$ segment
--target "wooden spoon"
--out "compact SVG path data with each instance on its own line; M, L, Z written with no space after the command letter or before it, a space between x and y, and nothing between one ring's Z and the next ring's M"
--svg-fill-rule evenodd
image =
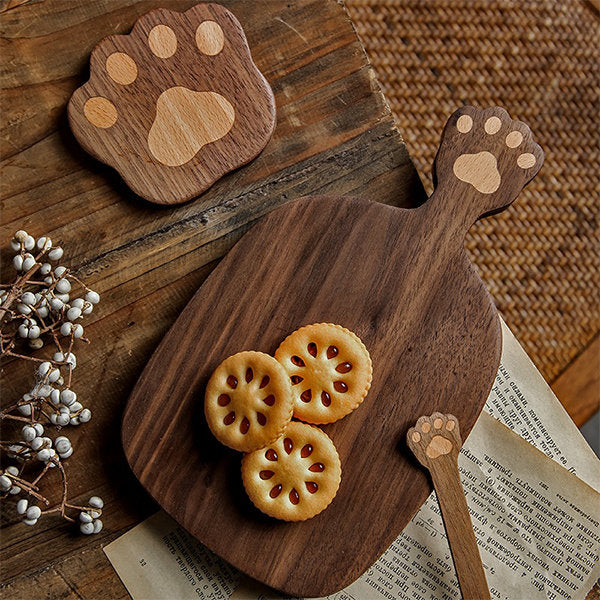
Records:
M459 430L458 420L451 414L434 413L430 416L421 416L413 427L409 429L407 435L407 443L419 462L429 470L437 496L457 575L464 600L490 600L490 594L460 478L457 459L462 443Z

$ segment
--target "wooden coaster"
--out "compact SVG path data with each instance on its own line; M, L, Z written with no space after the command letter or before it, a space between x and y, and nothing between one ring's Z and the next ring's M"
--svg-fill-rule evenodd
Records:
M204 191L223 175L255 158L267 144L275 127L275 104L272 90L252 60L246 37L240 24L232 13L217 4L200 4L183 13L160 9L151 11L138 20L129 35L109 36L97 45L91 55L89 81L73 93L68 106L69 121L75 137L90 154L116 169L134 192L150 201L163 204L173 204L188 200Z

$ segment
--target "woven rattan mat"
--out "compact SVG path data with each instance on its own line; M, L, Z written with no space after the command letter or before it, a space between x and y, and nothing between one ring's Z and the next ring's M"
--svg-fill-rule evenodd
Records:
M472 229L467 240L468 249L505 319L548 381L552 381L591 340L599 329L597 236L598 178L598 12L584 0L507 1L495 0L346 0L346 5L374 67L412 157L429 192L431 188L431 167L446 118L463 103L483 107L496 104L506 107L513 117L527 122L547 155L541 172L510 209L493 218L480 221Z

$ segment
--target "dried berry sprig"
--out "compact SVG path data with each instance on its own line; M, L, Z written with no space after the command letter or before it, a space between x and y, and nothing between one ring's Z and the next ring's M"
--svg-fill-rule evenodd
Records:
M0 360L26 360L35 363L34 383L31 389L15 402L0 411L2 426L0 445L3 460L13 463L0 470L0 499L19 497L16 507L25 524L34 526L42 515L57 513L68 521L77 521L69 512L78 512L79 528L83 534L98 533L102 528L101 515L104 501L95 496L89 499L89 506L79 506L68 502L68 484L63 462L73 454L72 442L63 434L51 439L49 430L59 433L65 426L76 426L90 421L92 412L83 406L72 387L72 376L78 362L72 348L80 341L88 343L81 322L100 300L99 295L88 287L64 266L50 264L63 256L62 248L54 245L48 235L37 239L20 229L11 241L11 247L16 253L13 259L16 276L12 283L0 284ZM51 509L50 502L40 491L40 482L49 471L55 468L60 472L62 485L61 502ZM32 350L40 350L49 341L55 349L50 358L40 358L26 353ZM81 297L73 297L76 287L81 289ZM5 440L6 434L19 439ZM35 499L39 504L30 504Z

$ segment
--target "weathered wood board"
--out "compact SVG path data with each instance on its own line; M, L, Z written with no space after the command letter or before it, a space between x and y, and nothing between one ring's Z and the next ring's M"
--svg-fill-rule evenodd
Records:
M93 342L79 354L74 384L94 413L91 423L70 433L76 451L66 465L70 477L69 494L82 501L97 493L105 499L104 530L94 538L75 535L69 525L49 517L32 529L22 524L10 506L2 512L1 570L7 597L21 597L36 584L69 598L116 598L127 594L98 548L158 509L129 470L120 442L120 422L126 399L157 344L197 289L225 253L257 219L290 200L310 193L376 197L385 204L407 207L424 200L422 187L343 6L333 0L298 1L256 0L222 1L243 25L256 64L272 85L278 109L277 130L262 154L250 164L220 180L197 200L178 207L155 207L134 196L117 174L85 153L70 133L65 109L72 92L88 79L88 58L98 40L110 35L128 33L138 18L155 7L184 11L197 3L192 0L63 1L59 2L27 2L2 13L0 25L2 40L0 79L3 91L0 124L2 219L0 239L7 240L23 226L36 235L47 233L66 247L64 263L76 268L76 273L101 294L101 303L91 317L85 333ZM31 369L8 364L2 373L3 402L23 393L31 381ZM12 258L3 249L2 264L7 265ZM102 586L97 585L98 572L102 575Z
M323 597L342 589L363 573L390 545L432 491L429 480L415 463L404 441L407 429L419 416L436 410L455 415L466 438L486 401L498 369L502 345L499 319L492 300L462 247L467 230L481 216L507 207L543 165L543 154L526 127L498 107L482 110L463 106L448 120L436 160L437 188L429 200L414 211L385 206L372 196L366 199L325 196L301 198L271 212L236 244L192 299L153 355L129 400L122 425L125 452L135 474L160 505L201 542L247 574L294 597ZM264 516L245 497L240 476L240 456L214 440L204 418L203 400L207 381L215 368L228 356L250 349L273 354L282 339L300 327L317 322L337 323L359 335L373 360L373 381L366 401L349 416L323 428L334 441L342 462L342 481L336 497L327 509L310 520L288 524ZM331 388L326 391L334 397L341 393Z

